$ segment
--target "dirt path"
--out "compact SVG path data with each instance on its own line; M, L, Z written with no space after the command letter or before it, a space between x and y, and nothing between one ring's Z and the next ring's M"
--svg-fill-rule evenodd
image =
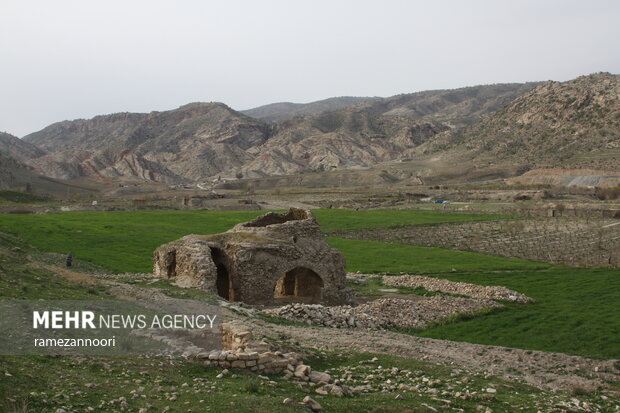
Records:
M255 327L255 331L270 337L286 336L290 340L299 342L305 346L336 349L350 349L362 352L373 352L415 358L478 373L486 373L508 379L520 381L545 389L573 389L578 387L590 390L606 386L605 381L620 381L620 363L616 360L596 360L563 354L466 343L417 337L393 332L356 329L338 329L315 327L297 327L272 324L259 320L252 320Z
M99 284L98 280L86 274L81 273L70 270L69 269L51 265L34 263L32 265L37 268L42 268L57 274L70 281L75 282L88 284L90 285Z

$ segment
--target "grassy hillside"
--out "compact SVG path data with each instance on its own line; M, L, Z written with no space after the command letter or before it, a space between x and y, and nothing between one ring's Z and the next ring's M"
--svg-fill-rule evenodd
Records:
M285 405L281 403L287 396L301 401L308 391L274 373L267 378L241 372L217 378L221 370L205 368L199 360L168 357L83 357L33 356L0 356L0 370L3 374L0 383L0 411L10 413L67 411L78 412L95 410L104 412L137 411L142 408L152 411L184 412L191 411L235 412L280 411L300 412L302 408L296 404ZM91 300L112 298L104 286L73 281L36 266L29 256L37 256L37 251L19 239L0 232L0 299L70 299ZM415 370L414 380L422 383L422 377L438 380L443 386L461 383L465 373L454 376L453 369L427 362L378 354L341 353L327 354L318 352L311 357L310 364L320 370L332 368L338 371L354 369L375 356L392 380L412 380L399 373L404 369ZM485 377L468 374L468 385L478 389L494 387L502 394L494 399L456 400L459 407L471 410L481 403L499 413L510 411L511 405L547 405L552 402L550 396L526 385L508 382L496 377ZM401 412L403 407L416 408L423 404L436 403L432 394L414 393L404 395L401 400L395 400L394 392L377 392L349 398L314 395L326 411L335 412L363 411L368 405ZM355 380L362 381L375 369L373 365L355 373ZM399 369L397 373L390 371L393 367ZM382 383L378 377L373 383Z
M0 395L12 395L0 400L0 411L13 413L34 412L54 412L61 408L65 411L86 411L87 405L99 412L137 411L142 408L149 412L309 412L310 410L295 403L283 404L285 397L301 402L309 390L277 375L260 376L244 373L230 374L218 378L219 370L205 367L194 359L117 357L95 357L0 357L0 369L10 375L0 380ZM535 406L551 407L558 397L557 393L546 393L527 385L479 375L454 374L452 369L427 362L378 354L330 354L312 358L311 365L321 369L352 370L356 380L363 381L370 373L375 374L372 382L377 383L389 376L393 382L408 380L401 372L413 372L414 381L438 380L434 386L442 390L454 386L464 387L462 380L467 377L466 387L479 390L492 387L498 390L498 397L473 397L469 400L455 399L453 405L468 412L479 410L478 405L497 413L515 412L515 406L527 406L528 411L536 411ZM437 406L442 404L435 395L418 392L364 392L353 398L310 394L328 412L432 412L426 406ZM375 356L381 368L360 366L360 362L366 362ZM595 403L596 394L579 397ZM560 397L569 398L570 394L563 392ZM121 408L121 397L126 404L126 408Z
M239 372L218 377L221 370L206 368L198 360L167 357L67 357L34 356L0 356L0 371L4 372L0 385L0 411L12 413L68 411L90 411L88 407L101 412L136 411L144 407L149 411L178 411L247 412L266 411L299 412L306 409L295 404L282 404L284 398L303 399L309 390L281 378L280 374L261 376ZM433 387L443 391L470 389L483 392L490 386L498 391L496 397L477 397L466 400L453 398L452 405L467 412L487 407L495 412L513 412L517 406L530 411L547 411L561 399L569 400L579 389L569 392L545 392L527 385L481 374L472 374L434 363L386 355L343 351L334 353L315 352L308 363L318 370L332 369L332 374L342 376L346 372L353 372L345 382L358 384L367 380L369 374L374 374L372 385L379 385L388 378L394 383L425 384L424 380L434 382ZM37 252L17 238L0 233L0 266L4 273L0 280L0 298L57 299L106 299L111 298L101 286L73 282L48 271L33 267L27 256ZM394 391L362 393L353 398L313 395L328 412L373 411L431 411L425 406L436 406L443 403L431 392ZM601 403L599 394L579 392L577 396L591 404ZM378 358L376 363L366 364L373 357ZM613 402L607 401L604 407L610 407Z

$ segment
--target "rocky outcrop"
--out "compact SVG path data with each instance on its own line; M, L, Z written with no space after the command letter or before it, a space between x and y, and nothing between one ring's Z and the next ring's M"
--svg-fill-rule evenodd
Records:
M519 97L481 121L463 128L438 135L420 149L427 153L435 153L447 158L454 157L470 161L474 159L478 167L493 163L510 163L521 165L524 171L530 169L560 167L598 169L617 171L620 140L618 136L620 109L620 76L607 73L598 73L563 82L547 81Z
M346 287L344 259L340 253L325 242L316 219L310 211L292 208L288 213L269 213L248 222L237 225L227 232L208 236L189 235L160 247L154 253L154 276L175 280L180 286L197 288L211 292L231 301L240 301L251 304L272 304L294 302L341 304L349 301L353 292Z

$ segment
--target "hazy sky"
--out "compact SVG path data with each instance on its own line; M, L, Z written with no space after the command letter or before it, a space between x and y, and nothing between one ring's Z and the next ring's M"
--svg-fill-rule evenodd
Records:
M513 1L315 0L215 0L146 0L52 0L0 0L0 129L19 136L38 130L53 122L123 111L142 112L171 109L193 101L221 101L238 110L280 101L307 102L334 96L386 96L423 90L452 88L490 83L569 79L598 71L620 72L620 1L517 0Z

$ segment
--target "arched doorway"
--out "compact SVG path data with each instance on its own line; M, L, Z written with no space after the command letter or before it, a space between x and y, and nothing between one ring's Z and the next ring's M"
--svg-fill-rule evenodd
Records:
M219 249L215 248L211 248L211 256L213 261L216 266L217 270L216 284L217 294L221 297L227 300L233 300L234 298L232 292L232 285L229 274L228 270L224 262L225 256L223 252Z
M302 267L297 267L282 274L277 281L274 290L274 298L285 301L295 302L316 303L321 301L322 295L323 282L320 276L310 269Z
M168 278L171 278L176 277L176 251L172 250L168 255L166 260L168 263L166 270L166 274Z

